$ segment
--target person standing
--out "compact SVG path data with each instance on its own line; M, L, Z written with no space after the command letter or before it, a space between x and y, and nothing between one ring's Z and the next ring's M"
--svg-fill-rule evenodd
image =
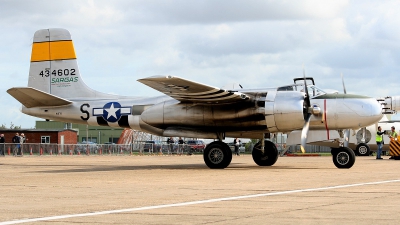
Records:
M20 147L20 140L19 133L16 133L14 137L12 139L13 144L14 142L13 155L13 156L17 156L17 153Z
M378 146L376 159L384 159L381 156L382 152L383 142L383 135L385 132L383 131L382 133L382 129L379 125L378 128L378 130L376 134L376 140L377 146Z
M234 144L235 154L238 156L240 156L239 150L240 140L237 138L234 139Z
M396 131L395 132L395 128L393 125L391 128L391 134L388 136L390 137L390 141L397 141L397 137L398 135ZM390 155L392 156L388 159L394 159L394 156Z
M398 136L397 132L395 131L395 127L393 126L392 125L391 130L390 139L393 140L397 140L397 136Z
M183 154L184 145L184 141L183 141L182 137L179 137L178 143L179 147L179 154Z
M22 157L23 153L23 143L27 142L26 141L26 138L24 134L25 133L21 133L20 138L20 142L19 155L21 155Z
M169 144L169 151L170 149L169 153L172 153L173 149L173 145L175 142L173 138L174 137L171 137L167 139L167 143Z
M5 146L5 141L4 134L0 134L0 154L1 156L5 156L5 150L4 152Z

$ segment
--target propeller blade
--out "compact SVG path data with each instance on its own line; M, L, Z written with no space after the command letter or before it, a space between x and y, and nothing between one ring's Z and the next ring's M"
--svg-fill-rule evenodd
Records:
M342 82L344 93L345 95L346 93L347 95L345 86L344 81L343 74L341 73Z
M311 107L310 99L307 86L305 72L304 66L303 65L303 69L304 83L304 87L306 95L305 100L306 105L307 109L310 107Z
M310 122L311 118L311 114L309 113L308 113L306 118L305 123L302 130L301 137L301 149L302 153L305 153L305 148L307 141L307 137L309 129Z
M343 142L344 147L348 147L350 135L350 129L346 129L344 133L344 144Z

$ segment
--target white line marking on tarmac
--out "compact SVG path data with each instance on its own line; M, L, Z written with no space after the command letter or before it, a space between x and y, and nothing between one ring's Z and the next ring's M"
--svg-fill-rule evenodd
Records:
M370 185L375 185L389 183L400 182L400 178L395 180L391 180L353 184L314 188L294 190L258 194L229 197L212 199L195 201L186 202L169 204L150 206L143 207L122 209L86 213L55 216L36 218L25 219L9 221L0 222L0 225L4 225L24 223L33 222L54 220L70 218L92 216L110 214L139 211L155 209L184 206L200 204L217 202L224 201L229 201L241 199L271 196L288 194L297 193L317 191L345 188Z

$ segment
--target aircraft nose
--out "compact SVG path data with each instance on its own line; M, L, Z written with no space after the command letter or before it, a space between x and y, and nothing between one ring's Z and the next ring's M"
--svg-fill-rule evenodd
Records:
M349 96L348 98L344 97L343 100L344 105L353 112L354 115L349 117L356 117L350 122L359 127L365 127L375 123L379 122L383 116L382 111L381 105L376 99L364 96Z

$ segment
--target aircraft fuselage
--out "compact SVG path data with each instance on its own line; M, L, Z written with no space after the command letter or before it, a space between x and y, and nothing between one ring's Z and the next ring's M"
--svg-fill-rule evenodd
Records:
M163 136L167 136L165 132L168 131L183 137L194 135L190 131L199 133L204 132L203 136L214 137L217 132L224 133L228 135L239 135L243 137L254 137L260 133L275 132L286 132L302 128L304 123L303 104L304 94L297 91L283 91L269 90L262 92L248 92L256 98L250 101L239 104L216 104L210 105L187 103L180 102L167 96L148 98L121 98L98 100L87 100L83 101L75 100L72 105L56 107L22 108L23 112L30 115L47 119L75 123L105 126L130 128ZM321 109L319 114L311 116L310 130L332 130L363 127L375 122L377 118L382 116L380 106L375 99L357 95L327 94L311 98L312 105Z

